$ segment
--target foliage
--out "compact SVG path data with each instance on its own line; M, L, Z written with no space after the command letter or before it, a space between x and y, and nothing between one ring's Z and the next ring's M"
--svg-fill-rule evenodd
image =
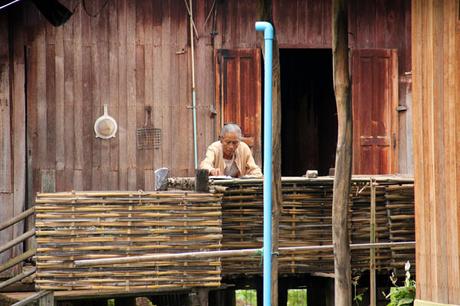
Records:
M352 278L352 284L354 289L353 294L353 303L357 305L355 306L358 306L362 303L365 291L368 289L366 287L361 293L357 294L357 288L358 282L360 278L360 275L357 275Z
M235 295L236 293L236 305L239 306L257 306L257 295L256 290L236 290Z
M299 306L303 305L306 306L307 304L307 290L305 289L289 289L288 291L288 295L287 306Z
M415 281L411 280L411 276L409 271L410 269L410 264L408 260L405 265L405 270L406 272L405 277L404 286L397 286L397 278L393 272L390 279L394 286L390 288L390 292L387 294L383 293L386 299L390 299L388 306L399 306L412 305L415 298Z

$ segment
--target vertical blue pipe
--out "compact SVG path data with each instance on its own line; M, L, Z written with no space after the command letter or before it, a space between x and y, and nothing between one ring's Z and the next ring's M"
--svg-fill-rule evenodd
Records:
M265 74L264 81L264 168L263 199L264 212L263 231L263 306L271 306L271 278L272 256L272 187L271 183L272 179L272 50L274 34L273 27L269 22L256 22L255 27L256 31L263 31L265 43L265 59L264 70Z

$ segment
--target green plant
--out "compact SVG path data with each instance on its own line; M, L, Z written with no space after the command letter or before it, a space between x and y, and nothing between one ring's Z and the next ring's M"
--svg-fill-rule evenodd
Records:
M307 305L307 289L289 289L288 292L287 306L296 306Z
M360 278L360 275L357 275L352 278L353 292L353 303L357 305L355 306L358 306L362 303L365 291L368 289L366 288L364 288L364 289L361 293L357 294L357 288L358 282Z
M415 281L411 280L411 276L409 271L410 269L410 262L408 261L405 265L405 280L403 286L397 286L397 278L393 272L390 279L394 286L390 288L390 292L387 294L383 293L386 299L390 300L389 306L398 306L413 305L415 297Z

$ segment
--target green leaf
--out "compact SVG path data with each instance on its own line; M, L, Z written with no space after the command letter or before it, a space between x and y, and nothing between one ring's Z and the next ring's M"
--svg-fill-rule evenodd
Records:
M397 305L397 306L410 305L411 305L414 300L413 298L406 298L408 297L404 298L400 300L399 301Z

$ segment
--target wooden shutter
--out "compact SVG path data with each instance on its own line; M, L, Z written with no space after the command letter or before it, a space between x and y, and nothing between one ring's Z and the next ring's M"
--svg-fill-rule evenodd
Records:
M242 129L244 140L252 149L256 161L260 164L261 156L261 70L260 49L239 49L231 50L221 49L216 51L216 101L218 101L219 129L226 123L232 122L240 125Z
M367 49L363 50L354 50L352 56L352 86L353 122L354 126L353 135L353 174L388 174L397 172L397 115L396 110L398 98L397 91L397 54L395 50L383 49Z

